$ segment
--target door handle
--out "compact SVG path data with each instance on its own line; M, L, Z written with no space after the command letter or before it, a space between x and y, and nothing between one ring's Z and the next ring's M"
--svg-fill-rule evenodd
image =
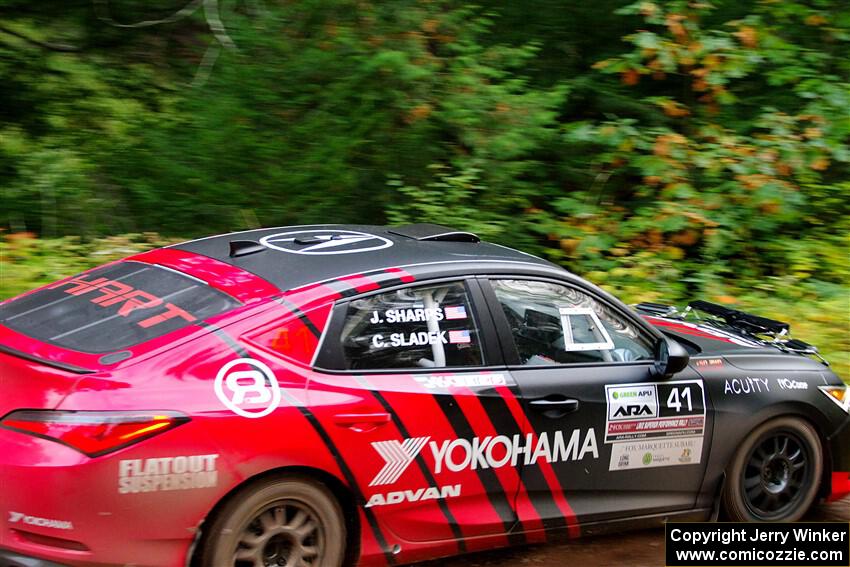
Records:
M555 418L559 418L578 410L580 405L579 400L569 398L559 395L552 395L530 401L532 408L543 413L546 417Z
M391 417L389 413L351 413L347 414L337 414L333 416L333 420L336 425L350 429L356 432L369 432L387 424L391 421Z

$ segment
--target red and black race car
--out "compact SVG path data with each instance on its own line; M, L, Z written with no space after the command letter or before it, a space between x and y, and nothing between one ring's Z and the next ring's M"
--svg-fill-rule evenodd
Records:
M721 509L737 520L797 520L813 502L850 493L850 400L845 387L807 344L787 339L788 325L700 301L683 312L649 303L632 310L598 288L550 263L442 226L410 224L404 227L312 226L265 229L207 238L132 256L0 303L0 560L2 566L111 565L164 566L286 566L393 565L500 546L525 543L670 519L710 519Z

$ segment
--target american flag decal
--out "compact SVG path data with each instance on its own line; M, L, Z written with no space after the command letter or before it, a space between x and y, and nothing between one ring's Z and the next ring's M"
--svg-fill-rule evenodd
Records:
M471 341L470 331L466 330L461 330L459 331L449 331L449 342L453 344L461 344L470 343Z
M467 315L466 310L464 306L449 306L444 309L445 318L449 320L467 319Z

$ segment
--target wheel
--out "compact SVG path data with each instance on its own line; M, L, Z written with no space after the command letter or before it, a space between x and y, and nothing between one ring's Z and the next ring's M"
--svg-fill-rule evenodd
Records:
M230 499L214 518L202 541L198 564L203 567L341 567L344 558L346 534L343 512L332 493L323 485L302 477L294 476L267 480L247 488Z
M727 469L727 476L722 499L723 508L732 521L795 521L800 519L812 505L816 497L823 467L822 448L818 434L810 424L798 418L784 417L771 420L756 428L744 441Z

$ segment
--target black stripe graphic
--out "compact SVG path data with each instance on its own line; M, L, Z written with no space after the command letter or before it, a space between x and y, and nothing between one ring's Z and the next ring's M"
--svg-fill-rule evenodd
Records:
M242 358L251 358L247 350L243 347L221 328L215 325L203 321L199 322L196 322L196 325L210 330Z
M381 531L376 518L370 508L362 507L366 502L363 494L351 470L344 461L335 445L326 431L312 412L307 408L301 405L296 406L305 418L310 422L329 449L336 460L339 467L347 482L354 492L358 503L362 508L369 524L384 554L387 563L392 566L396 564L395 558L387 543L386 539Z
M467 549L460 527L444 499L438 499L437 501L457 542L460 553L465 553ZM409 432L383 395L366 384L377 400L392 418L394 423L404 438L410 438L411 436ZM423 475L431 487L438 487L436 479L426 463L420 452L415 459Z
M531 502L541 519L546 530L563 530L567 528L567 523L555 501L552 492L545 493L540 490L531 490L530 487L546 487L548 484L539 466L535 465L520 466L519 472L521 480ZM507 403L498 391L492 388L486 388L478 392L483 407L497 431L509 437L519 435L524 444L525 435L519 424L513 416ZM509 390L520 403L522 409L521 398L515 386L508 386ZM519 463L524 462L525 455L521 455ZM539 436L539 432L531 431L535 436Z
M337 293L343 298L347 298L358 294L359 292L349 283L342 281L334 280L323 284L327 287L333 290Z
M327 447L335 460L346 481L354 493L356 500L361 507L366 503L365 498L351 470L342 458L336 446L324 428L313 413L298 400L290 395L286 391L281 390L282 395L286 397L288 403L297 408L313 427ZM370 509L364 507L363 510L369 524L384 554L387 563L392 566L396 564L395 558L387 543L386 539L381 531L376 518ZM235 352L242 358L252 358L246 349L245 349L228 334L220 328L207 323L199 323L199 325L210 329Z
M402 281L402 277L396 272L378 271L380 272L374 272L363 274L375 280L381 288L390 287L407 283L414 283L412 282L406 282Z
M511 531L517 522L517 518L513 508L494 470L487 468L477 468L475 470L485 490L494 509L501 520L510 545L520 545L526 543L526 537L521 533ZM436 393L432 395L454 430L457 437L470 440L477 436L471 425L452 395L448 393Z
M276 301L296 315L314 336L318 339L321 335L321 331L312 323L308 317L300 308L283 297L278 297Z

